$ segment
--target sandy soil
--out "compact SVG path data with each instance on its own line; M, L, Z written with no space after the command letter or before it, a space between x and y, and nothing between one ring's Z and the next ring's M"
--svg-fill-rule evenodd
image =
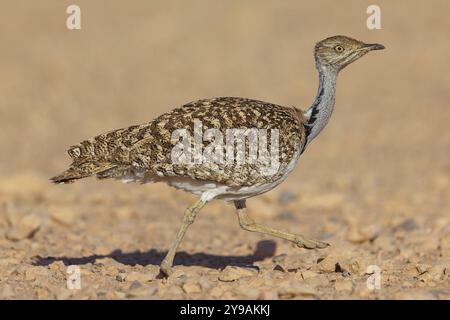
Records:
M135 298L164 299L188 298L225 299L449 299L450 223L450 105L450 72L442 72L448 68L450 22L445 15L450 7L446 1L410 1L408 11L399 3L381 0L383 30L370 31L365 28L367 1L322 1L302 4L298 1L182 1L134 1L132 6L110 1L77 1L82 9L82 31L65 30L65 9L71 2L54 0L41 2L7 1L0 12L0 175L0 299L112 299ZM330 124L304 154L292 176L278 188L248 202L249 212L260 223L325 240L332 245L323 251L300 249L284 241L240 230L232 205L221 202L208 203L188 232L175 259L175 274L168 279L158 279L158 267L178 228L184 209L195 197L162 185L136 185L91 179L67 186L51 185L47 179L68 166L67 147L100 132L147 121L169 109L195 99L216 96L244 96L286 105L308 106L316 93L317 77L311 53L314 42L332 34L345 34L370 42L382 42L388 50L374 53L349 67L340 75L336 109ZM77 266L81 273L81 289L67 289L68 266ZM369 290L370 266L377 266L381 272L381 289Z

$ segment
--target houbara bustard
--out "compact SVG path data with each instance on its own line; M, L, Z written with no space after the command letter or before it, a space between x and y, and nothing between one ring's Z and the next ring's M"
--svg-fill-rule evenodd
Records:
M70 148L67 152L74 161L69 169L51 180L56 183L69 183L95 174L100 179L113 178L128 182L165 182L169 185L199 195L198 200L185 210L182 224L171 247L161 264L162 273L170 275L175 253L187 230L201 208L212 199L221 199L234 202L240 226L245 230L267 234L294 242L298 247L310 249L327 247L328 243L306 238L301 235L282 231L256 223L246 212L246 199L267 192L281 183L294 168L305 148L325 127L334 109L337 75L343 68L372 50L385 49L382 44L369 44L344 36L333 36L318 42L314 49L316 67L319 73L319 86L317 95L311 107L304 111L294 107L286 107L246 98L226 97L200 100L186 104L147 123L113 131L99 135ZM239 144L239 139L233 140L236 131L242 133L250 148L258 146L252 150L233 148ZM249 139L250 133L256 133L256 139ZM262 157L263 153L271 157L269 163L267 157ZM227 144L223 144L226 135ZM205 154L210 156L205 160Z

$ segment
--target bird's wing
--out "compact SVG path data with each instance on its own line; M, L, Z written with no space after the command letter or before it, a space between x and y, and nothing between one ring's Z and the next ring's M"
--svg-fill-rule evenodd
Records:
M152 176L161 178L168 177L187 177L197 180L209 180L232 186L263 183L279 178L284 168L294 156L295 152L303 147L305 140L303 111L293 108L288 108L255 100L228 97L195 101L160 116L149 123L116 130L97 136L70 148L68 152L74 161L70 169L61 175L52 179L56 182L67 182L95 174L100 178L123 178L130 177L134 180L147 179ZM201 123L203 135L207 129L218 129L221 133L225 145L227 129L265 129L269 132L267 140L267 147L270 151L272 130L278 130L279 138L279 167L273 174L265 175L258 163L245 163L239 165L225 161L218 163L218 161L198 163L191 161L181 161L173 152L175 147L180 145L180 139L174 139L173 132L182 129L189 133L188 144L193 149L196 143L194 129L194 123ZM211 138L201 141L201 154L211 149L211 143L215 140ZM224 145L223 154L226 161L226 150Z

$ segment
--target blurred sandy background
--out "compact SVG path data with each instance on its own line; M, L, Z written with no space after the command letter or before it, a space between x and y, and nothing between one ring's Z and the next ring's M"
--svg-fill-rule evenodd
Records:
M249 298L281 298L304 297L327 298L449 298L448 281L450 194L450 73L448 69L450 21L447 17L450 7L447 1L377 1L382 13L382 31L366 29L366 9L373 1L130 1L75 1L82 9L82 30L72 31L65 29L66 8L72 1L19 1L3 1L0 13L0 175L0 199L2 207L0 214L0 297L51 298L87 297L92 298L154 297L167 298L225 298L246 297L242 286L256 289ZM311 50L315 42L340 33L365 41L382 43L388 49L370 54L340 73L335 112L325 131L310 145L291 177L273 192L248 202L252 215L263 223L324 239L333 244L328 253L304 251L282 241L240 231L230 205L214 202L202 211L183 242L177 262L181 278L168 282L144 278L156 268L176 231L184 209L194 197L161 185L140 186L90 180L67 186L53 186L46 180L68 166L67 147L93 135L116 128L146 122L166 111L195 99L218 96L239 96L307 108L315 97L318 81ZM319 262L341 251L337 247L360 253L338 258L330 263L367 256L383 267L384 291L366 292L364 272L326 270ZM240 268L259 260L260 274L231 282L218 280L223 269L231 261ZM76 263L86 272L86 286L80 291L64 291L65 264ZM279 261L271 256L293 259L293 267L274 267ZM100 258L111 274L96 272ZM135 275L120 282L118 273ZM264 255L253 255L259 244ZM198 283L202 277L210 284ZM314 263L304 266L305 259Z

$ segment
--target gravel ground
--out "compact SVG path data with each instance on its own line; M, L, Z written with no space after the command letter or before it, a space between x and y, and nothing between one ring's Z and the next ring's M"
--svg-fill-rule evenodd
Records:
M208 2L204 1L176 1L171 3L138 1L128 7L122 2L103 6L80 0L83 17L81 32L64 29L66 3L57 0L38 3L10 1L2 7L0 37L5 45L0 56L0 175L0 299L396 299L450 299L450 133L447 126L450 121L450 75L441 71L448 63L450 45L446 32L450 27L443 1L409 1L409 10L389 1L379 1L383 14L383 30L365 30L365 10L370 3L348 1L345 7L331 1L305 5L295 1L245 1ZM94 134L148 120L184 102L211 96L244 96L287 105L307 106L316 93L317 78L310 49L315 41L340 32L363 40L386 44L387 50L371 55L349 67L340 75L336 111L327 128L309 147L289 179L273 191L248 201L249 213L258 222L328 242L332 246L323 250L302 250L285 241L240 230L233 206L220 201L208 203L188 232L175 259L175 273L169 279L158 278L158 267L177 231L184 210L195 197L160 184L140 185L90 179L66 186L49 184L48 178L67 167L66 147ZM68 289L67 284L80 270L80 289ZM367 284L380 270L380 286L371 291Z
M168 279L158 278L158 267L180 222L183 209L192 199L181 192L168 191L166 186L146 186L105 184L99 187L95 181L69 186L51 186L43 179L31 176L21 176L2 186L2 200L5 204L1 211L0 228L0 263L1 285L0 298L63 299L67 298L96 299L145 298L154 299L196 298L209 299L295 299L302 298L341 299L345 298L450 299L448 270L449 266L450 239L448 217L428 212L426 202L419 197L414 204L406 205L397 199L389 199L380 204L375 203L373 194L354 195L354 190L364 190L362 182L341 180L342 185L327 192L306 194L287 189L267 194L250 202L249 211L259 221L277 227L318 237L332 244L325 250L306 251L284 241L264 237L241 230L238 226L232 206L221 202L213 202L205 208L189 231L175 260L175 274ZM68 266L78 266L81 274L81 290L68 290L66 284L71 272ZM381 272L380 289L368 290L367 279L373 271L368 266L378 266ZM441 210L450 210L447 203ZM436 192L444 192L437 187Z

